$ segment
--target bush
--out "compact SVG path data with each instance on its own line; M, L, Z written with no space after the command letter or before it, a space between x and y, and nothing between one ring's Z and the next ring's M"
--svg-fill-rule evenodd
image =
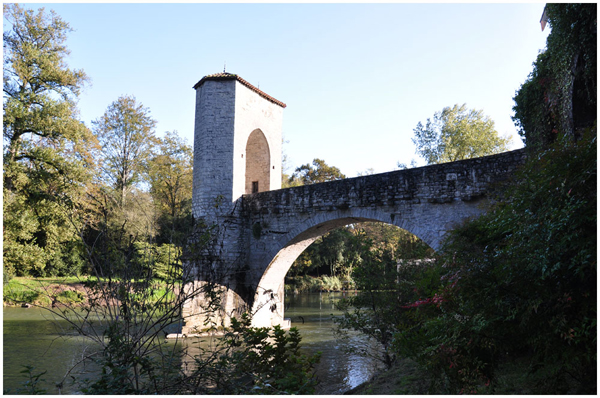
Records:
M251 317L247 314L243 314L240 320L232 318L231 330L226 333L224 343L229 349L221 355L221 366L213 381L215 388L212 392L220 394L314 394L316 384L316 380L313 376L313 367L320 359L320 352L309 357L300 353L300 346L301 338L297 328L291 328L288 333L277 326L270 328L259 328L251 327Z
M414 317L419 321L417 327L406 328L396 335L396 349L418 360L438 377L450 393L477 391L493 383L496 369L502 361L525 357L529 363L530 376L538 383L537 393L596 393L596 303L597 285L596 240L596 130L589 130L585 138L572 145L557 144L529 161L510 190L507 201L498 205L496 209L452 232L442 251L443 285L437 291L438 303L430 299L415 306Z

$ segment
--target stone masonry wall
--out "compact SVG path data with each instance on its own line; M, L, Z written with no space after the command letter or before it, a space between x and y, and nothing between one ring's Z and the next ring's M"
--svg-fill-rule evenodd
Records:
M196 219L210 213L214 206L215 199L221 194L223 198L223 204L229 211L232 202L233 168L232 160L234 147L235 81L218 82L214 81L207 81L196 90L195 130L194 139L193 195L192 213Z
M394 212L401 206L408 204L432 207L460 202L471 203L475 206L477 201L485 197L495 188L495 184L508 179L525 158L524 150L517 150L496 155L430 166L346 179L324 183L290 188L248 195L243 197L242 217L247 218L252 224L261 223L260 239L276 236L285 235L303 220L313 217L316 213L325 213L335 211L347 211L353 208L378 209L385 212L390 217L384 222L395 223L395 217L405 218L410 215ZM427 228L437 230L441 227L433 224ZM456 222L463 220L461 214L456 214Z

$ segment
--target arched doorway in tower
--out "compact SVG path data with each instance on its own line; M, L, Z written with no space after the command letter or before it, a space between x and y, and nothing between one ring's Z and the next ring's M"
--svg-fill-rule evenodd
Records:
M264 134L260 129L256 129L249 136L246 147L246 168L245 193L248 194L270 190L270 165L271 161L269 145Z

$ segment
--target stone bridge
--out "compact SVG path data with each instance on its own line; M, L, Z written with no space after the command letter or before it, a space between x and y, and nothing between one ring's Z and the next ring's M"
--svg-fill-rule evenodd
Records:
M338 227L368 221L379 221L398 226L416 235L434 249L438 249L445 234L455 226L486 211L489 205L489 194L503 181L509 178L526 157L524 151L520 150L474 159L284 189L279 189L281 178L281 111L285 105L262 92L236 75L218 74L205 77L197 85L194 175L194 218L207 229L210 225L213 236L211 250L188 260L188 266L196 271L195 287L211 281L222 287L220 320L227 324L229 317L248 311L253 315L253 326L290 325L284 318L284 277L296 258L317 238ZM184 309L185 325L182 332L188 335L200 330L206 317L202 313L204 297L189 301Z

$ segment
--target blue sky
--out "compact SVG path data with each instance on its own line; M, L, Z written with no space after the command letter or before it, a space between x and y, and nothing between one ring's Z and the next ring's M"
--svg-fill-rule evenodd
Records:
M290 170L317 157L339 168L350 178L371 168L377 173L395 170L398 162L409 164L412 158L422 164L411 140L415 126L446 106L466 103L469 108L481 109L494 120L501 135L513 135L514 149L522 146L511 119L514 95L532 70L532 63L544 45L549 29L542 32L539 22L545 3L482 4L478 3L446 4L159 4L142 3L120 4L26 3L25 7L53 9L74 29L66 42L72 53L68 61L70 67L85 70L92 82L83 92L79 101L81 119L88 125L103 114L109 104L121 95L134 95L158 122L157 134L175 130L192 145L193 141L195 91L191 87L205 75L224 71L235 73L288 106L284 111L283 130Z

